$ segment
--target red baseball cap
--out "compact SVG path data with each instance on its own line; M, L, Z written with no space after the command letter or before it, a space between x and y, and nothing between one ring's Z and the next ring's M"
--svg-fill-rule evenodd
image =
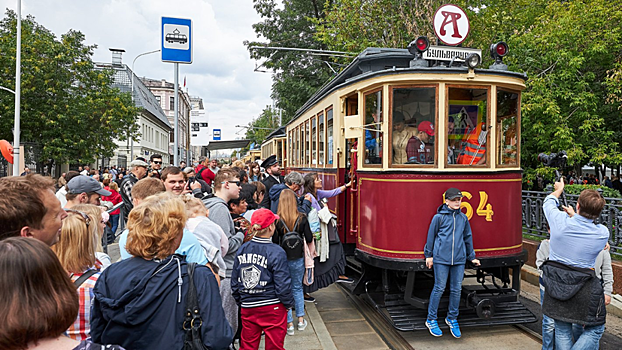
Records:
M279 216L275 214L271 211L267 209L261 208L252 213L251 224L252 226L256 225L260 225L260 229L264 229L271 225L274 221L279 219Z
M434 128L433 124L429 121L423 121L419 124L418 129L418 131L425 132L430 136L434 136L435 134Z

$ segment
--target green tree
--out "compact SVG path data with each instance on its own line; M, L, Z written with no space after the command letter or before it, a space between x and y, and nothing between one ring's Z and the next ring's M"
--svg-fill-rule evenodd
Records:
M248 124L248 128L246 134L246 139L250 140L257 145L261 145L268 135L279 127L279 116L278 111L274 109L270 106L266 106L262 111L258 118L257 118Z
M287 122L293 117L295 113L314 92L331 78L333 72L329 66L332 60L324 56L315 56L303 52L265 49L250 49L257 46L285 47L307 49L326 49L326 45L315 39L316 28L315 21L320 20L325 16L325 8L333 1L315 0L253 0L254 7L263 20L253 25L254 30L262 41L243 42L249 49L251 57L257 60L265 60L263 65L267 70L274 70L272 90L272 97L276 102L277 107L283 110L283 123Z
M34 17L28 16L22 20L21 128L21 142L38 142L42 147L42 160L52 159L57 163L75 161L88 162L102 156L111 157L116 147L114 139L125 140L129 132L135 136L138 129L134 117L139 111L133 104L129 93L123 93L112 87L113 80L112 71L95 69L92 57L96 45L84 45L85 36L78 31L71 30L57 39L53 33L35 21ZM16 14L9 9L0 23L0 85L13 89L16 49ZM3 92L0 95L0 138L11 140L14 116L14 96Z

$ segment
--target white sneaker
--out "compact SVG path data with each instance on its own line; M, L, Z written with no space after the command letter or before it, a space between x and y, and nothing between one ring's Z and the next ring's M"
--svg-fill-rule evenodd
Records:
M295 334L294 331L294 326L292 325L288 327L287 330L287 335L293 336Z
M299 322L298 325L298 330L300 331L304 331L308 324L305 318L304 320L303 318L303 322Z

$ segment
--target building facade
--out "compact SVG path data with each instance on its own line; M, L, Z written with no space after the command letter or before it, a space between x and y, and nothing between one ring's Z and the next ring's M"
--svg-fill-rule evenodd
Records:
M119 53L116 58L113 51L113 63L96 63L96 69L112 69L114 73L114 81L113 86L124 92L133 92L133 99L136 106L140 108L140 113L135 117L139 128L139 136L137 140L115 141L118 146L114 156L104 163L104 167L108 166L127 167L133 158L142 157L148 160L151 155L156 154L162 155L164 164L168 164L170 160L169 151L169 138L173 131L165 113L156 98L139 78L135 76L129 67L121 62ZM134 78L132 87L132 77Z
M179 159L187 162L187 164L191 164L193 157L190 145L190 116L191 104L190 97L180 86L178 102L179 101L178 131L178 145ZM156 80L142 77L141 81L152 93L160 107L164 112L168 119L170 127L174 127L174 114L175 100L174 83L168 82L164 79L160 80ZM169 147L168 152L172 157L174 150L174 134L171 132L169 140ZM171 163L174 161L171 157Z

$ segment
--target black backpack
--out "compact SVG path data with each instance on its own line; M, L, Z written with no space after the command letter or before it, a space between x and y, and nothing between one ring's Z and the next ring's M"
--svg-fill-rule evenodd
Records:
M298 259L304 256L304 242L302 238L301 234L296 231L300 219L299 215L294 226L294 230L293 231L289 229L282 219L281 222L286 230L287 231L283 236L281 240L281 246L286 253L288 260Z

